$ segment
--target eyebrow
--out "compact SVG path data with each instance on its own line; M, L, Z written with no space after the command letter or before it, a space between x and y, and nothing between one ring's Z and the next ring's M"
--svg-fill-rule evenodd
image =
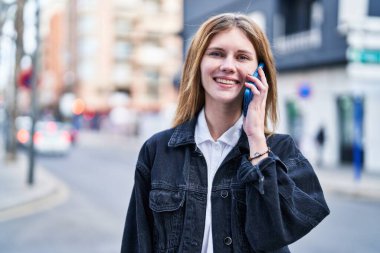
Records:
M207 48L206 51L213 50L226 51L222 48L218 47L209 47L211 48ZM254 55L254 53L246 50L239 49L238 52L239 53L243 53L247 54Z

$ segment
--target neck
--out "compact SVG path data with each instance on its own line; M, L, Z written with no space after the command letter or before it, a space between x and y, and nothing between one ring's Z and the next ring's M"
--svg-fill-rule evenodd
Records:
M231 110L231 107L227 105L228 106L223 106L216 108L205 105L205 114L206 120L210 133L212 137L215 141L232 126L237 122L241 115L241 109L239 108L236 110Z

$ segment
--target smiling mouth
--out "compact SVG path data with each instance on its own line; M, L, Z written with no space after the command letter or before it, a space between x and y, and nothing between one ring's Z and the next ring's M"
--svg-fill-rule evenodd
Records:
M214 78L214 79L216 82L228 85L233 85L241 83L239 81L231 80L220 78Z

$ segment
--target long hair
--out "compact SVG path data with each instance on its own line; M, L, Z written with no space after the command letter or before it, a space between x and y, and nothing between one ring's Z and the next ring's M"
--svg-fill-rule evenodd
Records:
M276 70L274 61L269 42L266 36L255 22L247 16L242 14L226 13L211 17L202 24L194 36L190 45L183 68L182 73L179 92L179 101L174 120L174 127L194 118L204 106L205 102L205 92L201 82L201 74L200 67L203 56L213 37L220 32L236 27L243 31L252 44L256 52L259 62L264 62L265 66L264 69L269 86L266 103L265 122L265 134L271 134L276 126L278 118L277 113L277 89ZM269 131L269 120L273 129Z

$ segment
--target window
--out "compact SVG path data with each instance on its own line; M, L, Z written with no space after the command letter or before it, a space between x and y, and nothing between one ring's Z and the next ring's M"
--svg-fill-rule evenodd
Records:
M125 19L116 19L115 24L115 31L116 35L123 37L124 36L128 34L132 29L132 25L130 21Z
M78 64L78 73L79 79L86 81L90 80L96 76L96 68L94 62L90 60L85 60L87 61L83 61Z
M279 2L280 9L278 13L274 18L274 47L277 54L291 54L291 53L304 51L321 47L322 43L322 35L323 9L322 3L318 0L283 0Z
M158 98L159 89L159 73L156 71L151 70L147 70L144 74L145 74L145 78L147 79L147 95L151 98L155 99Z
M132 69L130 65L125 63L119 63L114 66L113 73L113 82L117 85L121 85L129 83L133 80L132 79L131 77L133 76L132 71Z
M80 58L82 58L93 57L94 53L95 55L98 49L98 41L93 37L84 37L80 39L78 45L78 54Z
M131 54L132 50L132 45L131 47L130 43L123 41L118 41L115 43L114 50L114 56L116 60L125 60L129 58Z
M158 44L152 41L153 42L147 42L142 45L138 50L138 60L140 64L150 66L157 66L161 64L164 64L166 55L166 53L162 47Z
M368 15L371 16L373 16L380 17L380 1L378 0L369 0L369 5L368 9L369 11Z
M77 3L77 7L79 11L91 11L95 10L95 6L99 3L98 2L97 0L78 0Z
M78 33L81 34L91 33L92 31L96 30L97 25L97 21L94 16L84 15L82 15L79 19L78 23L77 28Z
M156 12L160 11L160 0L145 0L144 5L144 9L146 13L158 13Z
M280 0L280 8L279 12L283 18L284 24L284 35L288 35L305 31L310 30L312 27L314 22L313 18L321 21L321 12L322 8L319 8L320 4L318 0Z

